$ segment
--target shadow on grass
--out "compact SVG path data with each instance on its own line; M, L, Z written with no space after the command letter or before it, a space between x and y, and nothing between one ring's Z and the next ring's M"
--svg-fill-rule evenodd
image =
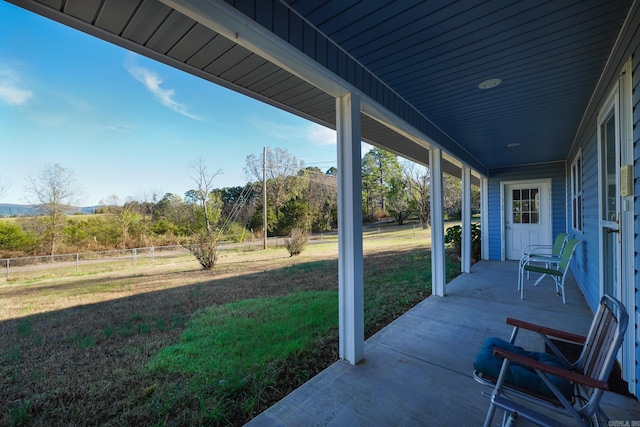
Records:
M287 266L269 271L215 278L203 271L110 278L91 278L40 288L39 293L61 291L67 299L91 289L100 289L108 300L0 322L0 341L5 343L0 352L0 425L52 425L96 423L145 425L167 422L184 425L202 422L203 405L214 411L219 402L204 402L203 397L189 392L189 377L149 372L148 362L163 348L177 341L195 312L203 308L251 298L280 296L293 292L338 290L337 259L306 262L292 262ZM371 335L430 294L430 256L422 249L380 252L365 256L365 296L367 337ZM253 410L239 409L222 417L231 425L241 424L337 359L337 343L329 336L313 354L314 366L289 366L293 361L280 361L280 378L270 396L244 396L240 406L250 406ZM30 290L15 288L3 289L0 298L33 296ZM109 299L122 291L112 282L124 283L131 294L121 298Z

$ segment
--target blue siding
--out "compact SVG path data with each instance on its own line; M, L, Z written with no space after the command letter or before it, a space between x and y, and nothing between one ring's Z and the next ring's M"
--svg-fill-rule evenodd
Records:
M639 234L640 228L640 47L637 47L633 57L633 95L632 99L633 109L633 131L634 187L634 265L635 298L636 308L636 320L640 317L640 256L640 238ZM636 344L636 378L640 378L640 365L638 362L640 359L640 343L638 340L638 333L635 334ZM636 396L640 396L640 381L636 383ZM637 329L640 325L636 325Z
M500 186L501 182L510 181L541 179L551 179L551 191L553 216L552 223L552 235L566 231L566 219L567 215L566 204L566 162L555 162L553 163L494 169L490 169L488 180L488 198L489 210L488 214L489 238L489 259L496 260L501 260L502 243L501 236L502 227L501 220Z

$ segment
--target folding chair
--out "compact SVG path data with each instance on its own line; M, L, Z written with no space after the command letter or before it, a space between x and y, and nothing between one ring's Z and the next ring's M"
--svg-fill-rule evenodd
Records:
M542 262L546 260L550 262L557 261L560 257L567 241L570 236L566 233L561 233L557 235L553 245L530 245L524 248L519 264L519 274L525 264L532 259ZM520 281L518 281L518 287L520 285Z
M542 426L566 426L566 418L562 422L551 417L555 412L572 418L579 426L608 426L608 418L600 407L600 401L608 387L607 382L623 340L629 317L621 302L604 294L586 337L510 318L506 322L514 328L509 342L492 337L487 340L474 362L474 378L482 384L493 387L492 393L481 393L491 399L484 426L490 426L497 407L504 410L503 425L515 418L522 418ZM553 353L528 352L514 344L520 329L532 331L539 334ZM550 337L581 344L582 351L576 362L570 363L551 341ZM547 413L540 413L541 409L548 409Z
M537 256L532 256L523 262L519 271L518 284L518 288L521 293L521 299L524 299L524 273L535 272L541 274L533 286L537 286L543 278L547 275L551 276L554 280L556 287L556 291L562 295L563 304L566 303L564 288L566 276L570 262L575 252L576 247L582 242L576 239L569 239L564 246L560 256L557 260L549 258L540 258Z

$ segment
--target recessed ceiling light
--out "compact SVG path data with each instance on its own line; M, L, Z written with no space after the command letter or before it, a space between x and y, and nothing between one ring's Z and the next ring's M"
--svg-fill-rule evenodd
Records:
M510 143L506 145L506 147L511 148L517 147L520 146L520 143Z
M493 78L481 82L480 84L479 82L478 88L483 89L490 89L495 87L499 85L502 81L500 78Z

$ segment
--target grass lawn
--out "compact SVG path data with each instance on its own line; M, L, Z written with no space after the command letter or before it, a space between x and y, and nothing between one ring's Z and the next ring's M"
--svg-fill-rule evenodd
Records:
M337 246L334 239L308 246L300 256L290 258L284 248L247 252L223 251L214 272L202 272L195 260L163 261L154 265L62 278L0 282L0 383L0 425L241 425L337 360ZM430 265L427 231L402 229L393 233L390 228L365 241L365 325L367 338L430 294ZM456 275L460 265L450 264L449 278Z

